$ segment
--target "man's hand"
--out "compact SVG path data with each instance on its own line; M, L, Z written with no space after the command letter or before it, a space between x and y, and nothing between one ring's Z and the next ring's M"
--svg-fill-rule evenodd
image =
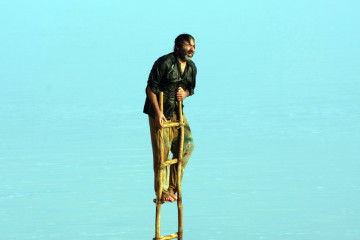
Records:
M184 100L189 94L188 95L188 91L184 91L181 87L179 87L177 93L176 92L176 97L179 102Z
M159 112L160 113L155 114L155 123L156 127L160 128L158 129L163 129L163 122L167 122L166 118L163 113Z

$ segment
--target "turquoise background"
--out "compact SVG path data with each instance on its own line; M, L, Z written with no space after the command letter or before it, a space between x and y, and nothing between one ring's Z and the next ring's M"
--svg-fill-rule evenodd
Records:
M198 71L195 95L185 100L185 113L190 123L195 141L195 150L186 169L183 182L184 226L184 239L199 239L351 240L360 239L360 179L359 175L360 111L360 44L360 1L309 1L171 1L43 1L0 0L0 239L5 240L56 240L150 239L154 237L155 208L154 203L152 157L147 116L142 113L147 77L154 61L159 57L172 51L174 38L184 32L192 34L196 41L195 61ZM162 234L177 232L175 203L163 207Z

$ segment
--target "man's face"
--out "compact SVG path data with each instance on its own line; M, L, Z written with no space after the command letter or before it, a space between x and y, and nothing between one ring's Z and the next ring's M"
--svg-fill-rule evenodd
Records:
M182 47L179 50L179 56L182 60L187 61L191 60L195 52L195 43L193 39L191 39L190 42L186 41L183 41Z

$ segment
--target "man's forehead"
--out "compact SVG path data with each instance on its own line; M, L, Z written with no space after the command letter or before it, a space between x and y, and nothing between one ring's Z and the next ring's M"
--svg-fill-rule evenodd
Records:
M188 43L192 45L194 45L195 42L194 39L192 39L191 37L190 42L187 40L183 40L183 43Z

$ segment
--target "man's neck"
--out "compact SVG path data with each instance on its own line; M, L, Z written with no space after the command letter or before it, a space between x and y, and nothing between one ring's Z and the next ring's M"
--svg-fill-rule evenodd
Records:
M181 75L183 75L186 67L187 61L182 60L181 58L177 57L179 64L180 62Z
M187 61L185 60L183 60L179 57L177 57L178 60L181 65L186 65Z

